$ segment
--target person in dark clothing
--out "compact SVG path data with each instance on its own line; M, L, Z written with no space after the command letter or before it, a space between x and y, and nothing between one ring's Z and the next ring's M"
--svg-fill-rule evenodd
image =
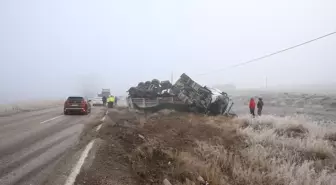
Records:
M105 107L106 105L107 99L104 95L102 98L103 104Z
M254 99L252 98L251 97L249 104L250 113L254 118L255 116L255 105L256 107Z
M115 101L114 103L117 107L117 103L118 99L117 96L115 96Z
M258 115L261 116L262 110L264 104L262 98L259 98L257 105L257 110L258 108L257 112L258 110Z

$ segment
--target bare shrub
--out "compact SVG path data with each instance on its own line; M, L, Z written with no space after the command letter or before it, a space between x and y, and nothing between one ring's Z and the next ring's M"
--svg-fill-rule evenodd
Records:
M324 139L327 140L334 142L336 141L336 132L332 133L326 133Z
M294 137L294 138L298 137L303 138L308 133L308 129L306 128L301 124L294 124L290 125L290 124L285 127L275 129L275 133L279 136Z

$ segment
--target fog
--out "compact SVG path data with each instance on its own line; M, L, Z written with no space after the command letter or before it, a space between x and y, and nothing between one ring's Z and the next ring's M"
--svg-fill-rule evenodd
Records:
M201 0L132 1L128 0L119 1L107 0L56 0L52 1L40 0L1 0L0 5L0 102L29 99L57 98L75 94L95 94L103 88L110 88L114 94L124 94L130 85L134 85L141 81L153 79L170 80L172 71L175 79L184 72L201 83L210 85L231 83L240 88L260 88L265 86L265 78L269 87L292 86L307 84L336 84L335 63L336 35L331 36L289 51L248 65L217 72L212 71L246 61L314 38L336 30L336 2L332 0L272 0L238 0L234 1L216 0L207 1Z

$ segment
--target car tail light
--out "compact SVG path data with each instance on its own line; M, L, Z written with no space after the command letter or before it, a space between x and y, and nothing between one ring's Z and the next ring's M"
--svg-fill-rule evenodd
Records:
M69 100L66 100L65 103L65 105L69 105L70 104Z
M81 106L84 107L86 106L86 104L85 100L82 100L81 102Z

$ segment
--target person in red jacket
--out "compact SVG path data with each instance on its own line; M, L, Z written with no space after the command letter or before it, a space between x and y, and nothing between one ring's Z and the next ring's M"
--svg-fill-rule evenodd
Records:
M255 106L256 106L255 102L253 98L251 98L249 104L250 113L251 113L254 118L255 116Z

